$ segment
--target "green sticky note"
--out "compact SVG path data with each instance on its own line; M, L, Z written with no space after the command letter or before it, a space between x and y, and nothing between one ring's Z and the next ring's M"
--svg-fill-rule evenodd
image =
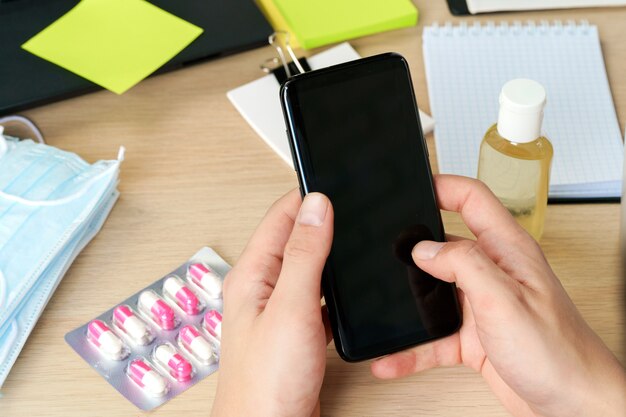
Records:
M283 15L287 23L296 36L301 45L307 49L388 30L416 25L417 19L417 10L410 0L274 0L275 4Z
M202 33L202 29L163 10L144 0L82 0L78 5L25 43L21 48L77 74L119 95L124 92L159 68L187 46Z

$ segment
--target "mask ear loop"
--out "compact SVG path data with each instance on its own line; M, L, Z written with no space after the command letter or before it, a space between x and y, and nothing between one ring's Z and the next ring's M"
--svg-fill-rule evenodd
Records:
M29 119L23 116L15 115L0 117L0 125L10 122L15 122L20 123L26 126L30 130L34 137L40 143L45 143L43 136L41 132L37 126Z
M55 206L65 204L78 198L85 194L93 184L119 166L124 159L125 153L125 147L121 146L119 150L116 163L97 175L89 179L83 187L71 195L62 198L51 200L32 200L13 195L0 190L0 197L10 201L28 206L44 207L47 206Z

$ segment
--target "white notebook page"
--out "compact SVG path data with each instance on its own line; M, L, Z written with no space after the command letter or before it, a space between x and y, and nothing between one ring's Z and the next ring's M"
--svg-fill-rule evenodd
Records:
M485 131L498 120L498 97L503 83L515 78L528 78L538 81L547 89L547 102L544 115L543 129L554 146L550 193L553 198L615 197L621 195L623 144L608 82L596 26L585 24L556 24L502 24L446 26L433 25L425 28L423 35L423 49L432 115L437 122L435 128L435 141L440 172L476 177L479 146Z
M501 11L531 10L552 9L582 7L592 7L621 6L626 5L626 0L533 0L466 0L468 9L471 14Z

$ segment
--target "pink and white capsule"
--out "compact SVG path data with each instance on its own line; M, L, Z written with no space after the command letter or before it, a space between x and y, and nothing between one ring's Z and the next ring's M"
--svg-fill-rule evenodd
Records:
M170 330L176 328L178 324L178 321L172 308L154 292L150 290L148 290L141 293L138 300L138 305L141 311L148 316L160 327L165 330Z
M186 349L200 361L205 364L207 364L215 362L215 358L213 354L213 349L211 345L200 333L193 325L188 325L181 328L180 333L180 341L184 348Z
M167 393L168 389L167 383L163 377L156 371L143 359L135 359L130 364L127 371L130 378L140 387L145 390L150 394L154 396L161 396Z
M175 277L168 277L163 284L163 292L181 308L186 313L190 315L195 315L199 314L203 307L195 294L186 286L185 286L181 280Z
M205 330L219 341L221 338L221 331L222 315L216 310L208 310L205 314L203 323Z
M141 345L148 345L154 338L150 330L144 321L137 316L129 306L125 305L120 305L114 309L113 316L113 321L115 325L129 336L135 342Z
M171 345L166 343L158 346L154 352L154 357L164 368L168 370L175 379L180 382L188 381L192 378L193 368L189 361L188 361Z
M95 319L88 324L88 339L104 354L114 360L120 360L125 358L129 352L122 341L103 321Z
M222 293L222 280L213 270L202 263L192 263L188 268L187 275L190 280L207 293L208 296L216 299L221 297Z

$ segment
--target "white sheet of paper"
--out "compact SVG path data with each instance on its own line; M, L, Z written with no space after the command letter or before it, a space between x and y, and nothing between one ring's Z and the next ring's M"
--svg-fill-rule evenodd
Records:
M257 133L289 166L293 168L293 164L279 98L280 85L272 73L259 79L229 91L227 97ZM358 59L361 57L349 43L343 43L306 59L312 70L318 69ZM420 118L424 134L431 132L434 126L434 120L420 110Z
M504 11L535 10L554 9L578 8L591 7L625 6L626 0L552 0L548 1L544 0L467 0L467 5L468 9L471 14Z

